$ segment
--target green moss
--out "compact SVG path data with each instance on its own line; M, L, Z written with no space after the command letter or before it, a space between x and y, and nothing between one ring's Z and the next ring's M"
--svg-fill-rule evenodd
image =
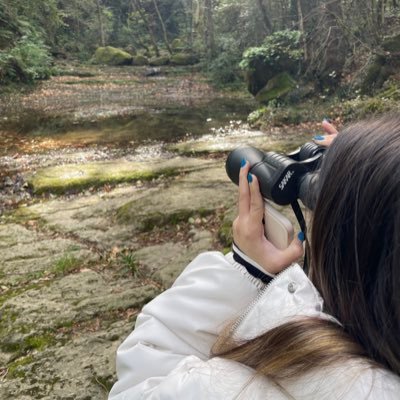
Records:
M184 43L181 39L177 38L176 38L172 41L171 46L171 48L174 50L182 50L184 47Z
M166 65L170 63L170 58L167 56L159 56L161 57L156 57L152 58L149 60L149 64L152 66L162 66Z
M296 87L296 83L294 80L286 71L277 75L270 79L265 87L258 92L256 96L256 100L264 104L268 104L271 100L284 98L283 97Z
M25 372L23 367L25 366L33 363L33 358L30 354L29 356L23 357L16 360L12 362L7 365L8 372L7 375L7 379L25 378Z
M32 350L36 350L40 351L46 348L55 344L56 342L54 335L53 335L49 333L45 333L41 335L35 335L27 337L24 341L23 344L25 351Z
M90 163L82 165L62 165L37 171L37 173L28 179L36 194L48 192L61 194L71 190L76 191L82 190L89 187L99 187L108 184L114 184L139 180L144 181L151 180L161 175L170 176L177 173L177 169L164 166L153 168L143 163L125 162L116 163L103 162L101 163Z
M179 66L186 65L190 65L198 63L198 59L195 55L187 53L176 53L178 54L174 54L171 58L171 64L176 65L181 65Z
M135 66L144 66L149 64L148 58L142 55L135 55L137 56L133 56L132 60L132 64Z
M43 333L37 333L26 337L22 339L13 339L7 338L7 335L2 334L2 341L0 347L3 352L10 353L14 354L16 358L26 355L30 351L34 350L41 351L48 347L53 346L56 342L54 334L50 332L45 332ZM28 327L25 329L18 328L18 333L28 333L32 331L35 327ZM14 329L12 329L12 333L16 333Z
M93 57L92 62L96 64L115 65L127 65L132 64L133 56L121 49L116 48L109 46L105 47L99 47L96 51Z

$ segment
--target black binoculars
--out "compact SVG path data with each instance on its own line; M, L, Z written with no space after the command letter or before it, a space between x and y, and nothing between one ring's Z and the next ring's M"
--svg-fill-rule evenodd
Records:
M264 152L253 147L241 147L236 149L230 153L226 162L226 170L229 177L235 184L239 184L239 174L243 160L250 162L250 173L255 175L258 179L262 196L279 205L285 205L292 204L299 198L307 208L313 210L317 199L316 186L318 175L317 171L326 148L317 145L311 142L308 142L295 151L286 155L283 155L272 151Z

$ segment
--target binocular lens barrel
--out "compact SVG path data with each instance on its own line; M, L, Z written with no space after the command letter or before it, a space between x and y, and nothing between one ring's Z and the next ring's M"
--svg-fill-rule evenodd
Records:
M287 205L292 203L299 198L308 208L312 209L315 202L314 196L310 195L316 182L315 174L310 173L310 170L307 165L286 156L273 152L263 152L253 147L242 147L234 150L230 153L226 162L226 170L229 177L235 184L239 185L239 175L243 159L250 163L250 173L255 175L258 179L262 196L280 205ZM315 156L314 148L304 150L308 155Z

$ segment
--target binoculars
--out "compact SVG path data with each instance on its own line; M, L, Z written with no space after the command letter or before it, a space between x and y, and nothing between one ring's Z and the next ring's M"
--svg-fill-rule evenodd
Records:
M284 155L272 151L264 152L253 147L241 147L236 149L229 154L226 163L226 170L229 177L234 183L238 185L242 159L247 160L250 164L250 173L254 175L258 178L261 193L263 197L279 205L285 205L292 204L300 199L307 208L313 210L315 205L318 193L316 193L317 189L318 170L325 150L326 149L311 142L307 142L294 152Z

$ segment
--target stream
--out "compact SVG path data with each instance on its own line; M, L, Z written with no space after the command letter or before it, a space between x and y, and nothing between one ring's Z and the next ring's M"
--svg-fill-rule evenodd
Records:
M24 179L23 174L54 165L83 163L95 161L104 161L127 157L135 161L172 157L165 148L166 144L206 135L217 137L222 133L239 131L255 104L251 98L223 93L211 87L201 75L190 70L177 72L166 69L162 71L161 76L146 77L141 68L109 68L90 69L95 78L82 78L67 76L55 77L42 83L34 90L0 98L0 211L31 199L32 195Z

